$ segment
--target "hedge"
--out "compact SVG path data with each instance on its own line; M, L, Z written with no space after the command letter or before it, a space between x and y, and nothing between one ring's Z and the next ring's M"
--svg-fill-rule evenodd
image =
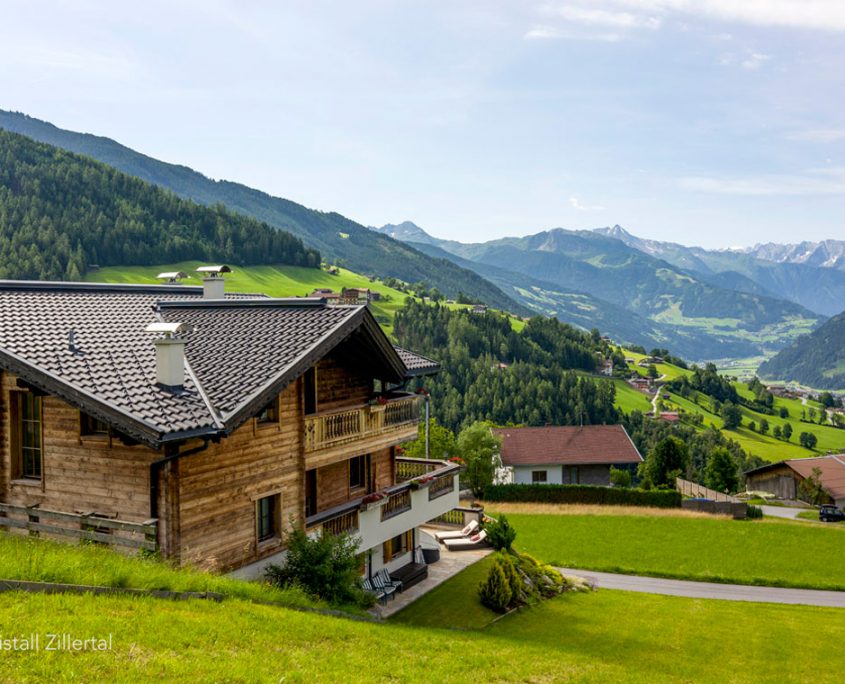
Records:
M666 508L681 507L682 494L674 490L645 490L585 485L519 484L489 485L485 490L484 500L490 502L517 502L622 505L644 506Z

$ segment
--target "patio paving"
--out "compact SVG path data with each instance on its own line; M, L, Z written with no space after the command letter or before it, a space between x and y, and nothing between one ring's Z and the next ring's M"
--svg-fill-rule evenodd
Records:
M395 599L390 599L386 605L378 604L369 611L372 615L381 619L385 619L396 613L462 570L480 560L493 552L492 548L488 548L463 551L448 551L444 546L440 545L440 560L428 566L428 577L400 594L395 594ZM423 528L427 532L431 534L439 528Z

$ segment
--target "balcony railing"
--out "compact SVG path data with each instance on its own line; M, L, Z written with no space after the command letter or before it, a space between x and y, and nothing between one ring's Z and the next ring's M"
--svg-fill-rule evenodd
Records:
M416 461L415 465L425 469L421 480L409 479L379 492L384 496L380 500L364 504L364 497L357 498L311 516L306 519L306 528L309 533L320 531L336 534L347 532L352 534L359 533L366 538L365 528L372 532L374 526L420 508L420 521L410 521L410 526L421 524L446 511L436 511L426 517L425 511L430 510L428 502L454 491L454 479L460 470L460 466L450 462L416 459L397 459L397 470L401 462ZM362 548L367 548L371 538L362 539Z
M385 404L367 405L341 410L316 414L305 418L305 452L311 452L336 446L365 438L387 434L399 428L415 425L419 422L422 397L415 395L405 395L388 399Z

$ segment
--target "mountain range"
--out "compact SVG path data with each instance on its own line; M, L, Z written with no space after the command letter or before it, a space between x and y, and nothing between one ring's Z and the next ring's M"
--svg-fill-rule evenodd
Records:
M667 347L688 358L696 360L772 354L822 323L829 315L839 312L845 299L845 274L828 258L829 266L769 261L748 251L712 250L639 238L618 226L576 231L558 228L523 237L506 238L471 244L435 238L410 221L374 228L379 232L404 241L431 255L446 256L490 279L508 294L534 309L584 326L591 320L615 338L646 346ZM827 249L835 251L836 241L827 241ZM784 249L782 253L801 251Z
M156 160L107 138L64 130L24 114L0 111L0 128L91 158L206 206L220 205L300 238L305 247L319 250L323 258L365 274L397 278L411 283L423 281L449 296L465 295L519 315L541 312L585 328L597 327L621 342L668 349L691 360L767 356L787 346L840 311L845 300L845 242L832 240L794 245L765 244L746 249L711 250L639 238L618 226L578 231L557 228L530 235L469 244L435 238L411 222L370 229L337 213L319 211L236 183L211 179L189 168Z

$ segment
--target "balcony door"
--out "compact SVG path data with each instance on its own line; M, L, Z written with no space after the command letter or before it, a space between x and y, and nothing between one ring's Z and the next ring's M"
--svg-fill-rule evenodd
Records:
M306 518L317 513L317 469L306 470L305 481L305 514Z

